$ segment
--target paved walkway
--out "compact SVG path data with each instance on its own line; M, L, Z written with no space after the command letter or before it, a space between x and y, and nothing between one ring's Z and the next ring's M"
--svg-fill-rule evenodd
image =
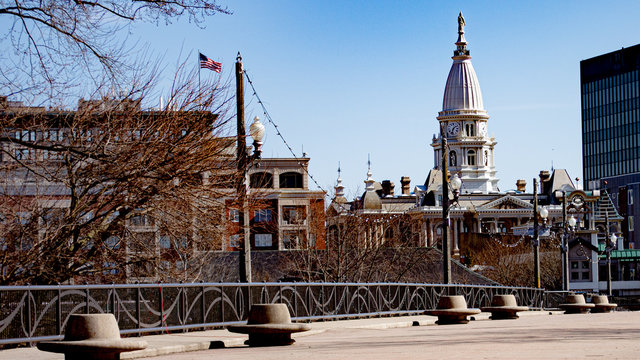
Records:
M145 357L156 360L237 359L285 360L292 359L347 359L351 360L402 359L584 359L599 358L640 359L640 312L619 312L608 314L562 315L556 312L526 312L517 320L490 321L484 312L469 324L440 326L434 325L435 317L426 316L398 317L312 323L312 331L295 335L296 342L293 346L258 348L252 348L242 345L247 336L230 333L225 330L216 330L179 334L144 336L150 347L144 351L123 354L122 359ZM58 360L64 359L62 355L42 352L34 348L0 351L0 359L23 360L45 359Z

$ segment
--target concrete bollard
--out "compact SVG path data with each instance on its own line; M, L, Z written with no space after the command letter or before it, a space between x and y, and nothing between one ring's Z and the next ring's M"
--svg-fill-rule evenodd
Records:
M584 296L581 294L574 294L570 295L567 295L566 299L564 304L560 304L559 307L564 310L566 314L577 314L581 313L584 314L589 313L590 310L596 306L594 304L586 303Z
M465 297L461 295L456 295L454 296L441 296L436 309L424 312L428 315L438 316L438 321L435 322L440 325L453 324L465 324L469 322L466 316L477 314L481 312L480 309L467 308Z
M505 295L495 295L492 299L491 306L487 307L482 307L481 310L485 312L491 312L492 316L491 317L492 320L509 319L515 319L519 318L516 312L524 311L528 311L529 307L522 306L518 306L515 296L511 294Z
M592 310L593 313L600 313L613 312L617 306L617 304L613 303L609 303L608 296L606 295L594 295L591 300L592 302L595 306Z
M119 329L115 318L113 314L74 314L69 317L68 322L66 326L64 340L60 341L42 342L37 344L38 349L45 351L65 354L65 360L119 360L122 352L141 350L147 347L147 343L145 341L121 339Z
M309 326L305 324L292 324L287 304L254 304L251 307L247 324L243 325L236 325L227 327L227 330L238 333L248 334L250 339L244 343L251 346L277 346L294 344L295 340L291 339L291 333L300 332L311 330Z

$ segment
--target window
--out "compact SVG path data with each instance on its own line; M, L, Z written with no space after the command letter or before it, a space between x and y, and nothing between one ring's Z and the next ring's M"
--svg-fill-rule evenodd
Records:
M465 130L466 136L475 136L475 128L474 124L470 123L469 124L465 124Z
M229 235L229 247L239 247L240 245L240 234Z
M136 215L131 218L130 220L130 224L131 226L142 227L153 226L153 220L150 216L141 214L140 215Z
M284 232L283 235L283 248L286 249L298 249L300 246L300 240L298 232Z
M63 138L63 131L59 129L50 129L49 131L45 133L46 140L53 142L61 142Z
M64 209L60 208L45 208L43 211L42 215L42 219L45 225L52 224L57 224L62 222L64 218Z
M166 235L160 235L159 237L158 244L160 248L167 249L171 248L171 241L169 236L165 234Z
M475 150L468 150L467 155L467 165L474 166L476 165L476 154Z
M304 224L306 219L305 208L304 206L282 206L282 215L284 224L290 225L291 224Z
M233 222L239 222L240 220L240 214L238 209L230 209L229 212L229 220Z
M628 189L627 194L627 205L633 205L633 189Z
M589 260L581 260L579 261L571 261L571 280L578 281L590 281L591 277L590 276L591 264Z
M287 172L280 175L280 188L302 188L303 186L302 176L300 173L294 172Z
M309 247L314 248L315 248L316 244L316 235L314 234L310 234L309 237Z
M20 131L16 132L16 138L17 138L23 141L35 142L37 137L37 133L35 131L23 130L24 131Z
M250 175L250 188L273 188L273 174L266 172L257 172Z
M263 209L259 210L255 210L254 213L254 222L271 222L272 218L272 210L270 209Z
M255 237L255 246L258 247L271 247L272 245L272 234L256 234Z
M632 216L628 216L628 231L632 232L633 230L634 232L634 217Z
M22 225L26 225L30 222L31 218L31 213L29 212L17 212L16 215L16 222Z
M121 242L119 237L115 236L111 236L107 238L104 243L107 248L112 250L119 249L120 247Z
M16 149L15 152L15 158L18 160L27 160L31 159L31 150L29 149Z

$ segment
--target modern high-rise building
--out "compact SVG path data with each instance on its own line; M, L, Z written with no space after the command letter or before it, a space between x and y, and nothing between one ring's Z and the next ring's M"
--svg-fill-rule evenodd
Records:
M582 135L584 183L587 190L606 188L618 210L624 219L622 226L625 242L632 248L640 247L640 234L636 235L634 229L640 225L640 219L634 219L634 214L639 211L640 199L636 198L640 191L640 44L584 60L580 62L581 82Z

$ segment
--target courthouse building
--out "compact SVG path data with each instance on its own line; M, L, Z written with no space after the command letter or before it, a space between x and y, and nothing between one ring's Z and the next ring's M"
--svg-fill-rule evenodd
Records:
M436 118L440 131L432 137L434 167L426 172L426 180L409 191L410 185L406 177L401 178L403 192L397 196L390 181L374 182L371 169L367 175L365 194L351 202L345 200L341 180L336 187L336 197L329 207L327 214L328 229L339 226L341 216L355 214L385 216L410 215L413 240L417 246L440 247L442 239L442 207L443 191L449 191L449 199L453 198L452 189L443 189L442 177L443 159L447 162L448 177L457 177L462 181L458 201L451 205L449 231L452 255L464 262L478 238L499 241L507 239L511 242L530 241L533 224L534 193L526 191L526 180L518 180L514 190L502 191L498 188L498 165L495 160L495 153L499 150L497 139L489 135L490 116L484 105L479 81L471 61L471 55L465 35L465 22L461 13L458 19L458 36L452 58L453 62L445 84L442 109ZM577 224L570 238L569 249L570 287L574 289L593 290L606 286L599 275L599 243L604 241L605 218L610 218L610 231L620 235L619 224L622 218L617 214L605 192L581 189L562 168L550 171L539 171L538 205L547 209L548 217L541 233L541 241L553 240L558 242L563 224L562 203L566 204L568 215L576 218ZM443 151L443 138L447 140ZM380 232L385 233L386 229L380 228Z

